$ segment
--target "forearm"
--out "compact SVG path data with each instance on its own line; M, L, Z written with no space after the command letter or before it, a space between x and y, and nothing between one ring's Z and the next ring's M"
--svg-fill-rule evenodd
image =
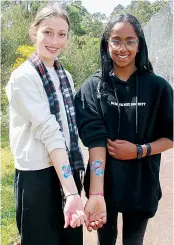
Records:
M65 196L70 195L68 194L78 193L76 185L72 174L70 165L67 153L65 149L54 149L56 150L51 151L50 155L51 159L56 171L62 186Z
M90 193L103 193L104 179L105 162L106 160L106 148L104 147L94 147L96 148L92 148L89 150L89 154L90 172ZM100 169L96 169L92 167L95 166L95 161L97 161L101 162L101 164ZM101 174L98 174L99 173Z
M154 155L165 151L173 147L173 141L169 140L171 139L163 138L161 138L153 142L149 143L151 147L151 154L149 155ZM142 145L143 149L143 157L145 157L147 152L147 149L145 145Z

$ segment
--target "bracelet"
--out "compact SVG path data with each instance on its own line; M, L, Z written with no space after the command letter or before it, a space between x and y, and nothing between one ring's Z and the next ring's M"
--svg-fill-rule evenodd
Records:
M96 196L94 195L104 196L104 194L102 193L89 193L89 196Z
M70 194L66 196L65 195L65 199L70 196L75 195L79 195L79 193L73 193L71 194Z
M149 156L151 153L151 145L148 143L144 144L146 145L147 151L146 156Z

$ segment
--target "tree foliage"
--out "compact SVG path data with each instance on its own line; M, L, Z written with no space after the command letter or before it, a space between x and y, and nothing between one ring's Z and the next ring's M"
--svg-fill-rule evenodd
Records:
M82 84L84 80L90 76L100 67L99 48L99 39L97 38L93 38L86 36L81 37L75 36L73 36L69 42L69 44L67 48L62 54L60 58L65 68L72 74L75 85L76 89L77 88Z
M158 0L152 3L148 1L132 0L130 4L128 6L124 7L124 6L120 4L116 6L110 16L110 19L114 19L114 17L120 14L128 13L133 15L139 20L143 27L148 21L149 21L152 16L153 15L161 9L161 8L168 2L164 0L158 1Z
M56 2L66 9L69 15L71 24L71 36L67 50L61 55L61 59L66 68L72 73L75 83L77 87L100 66L99 53L99 39L103 32L106 23L109 19L103 14L98 12L93 14L89 13L85 7L83 6L81 1L55 0L36 1L28 0L22 1L16 0L6 0L1 3L2 16L1 19L1 73L2 98L1 100L2 110L5 114L7 102L4 91L4 88L14 67L18 66L23 61L28 57L20 54L20 49L31 51L32 44L29 38L28 31L31 22L39 9L48 3L50 4ZM120 4L115 7L109 18L114 18L117 14L124 13L129 13L135 15L143 25L147 23L153 14L159 11L167 2L162 0L151 3L148 1L132 1L126 8Z

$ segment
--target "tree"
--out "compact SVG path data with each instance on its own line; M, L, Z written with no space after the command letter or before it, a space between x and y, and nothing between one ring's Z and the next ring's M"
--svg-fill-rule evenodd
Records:
M2 18L2 50L1 48L2 56L2 64L4 64L7 62L10 64L14 63L15 57L16 59L15 52L15 51L19 45L30 43L28 32L30 21L26 15L26 10L21 7L23 6L17 5L7 9L7 11L3 13Z
M92 74L99 66L99 40L104 29L105 23L108 19L105 15L98 12L93 14L90 14L83 5L81 1L55 0L36 1L28 0L23 1L15 0L7 0L1 2L2 15L1 20L1 68L2 104L2 108L5 112L6 100L4 93L4 87L9 78L13 65L18 57L18 53L16 51L20 45L32 45L29 38L28 31L31 21L35 16L37 11L46 4L56 2L66 9L69 14L72 32L72 37L67 49L62 56L62 60L73 75L77 86L88 76ZM148 1L133 1L125 8L120 4L116 6L111 14L110 18L114 18L117 14L128 13L135 15L140 21L144 25L148 22L152 15L159 11L166 3L168 1L159 0L152 3ZM21 59L18 60L20 63Z
M29 44L30 42L28 32L28 30L30 22L26 14L26 10L24 9L22 5L18 4L9 4L5 11L4 11L2 15L1 32L2 36L1 41L1 58L2 56L1 63L1 86L2 96L1 101L2 109L3 113L6 113L7 99L5 95L4 88L10 76L10 74L12 70L12 66L15 61L17 57L16 50L20 45L25 44Z
M160 0L162 1L157 1L153 3L151 3L148 1L131 1L131 4L126 7L126 12L131 14L135 16L140 22L142 25L143 26L149 21L151 17L163 7L167 2L168 1L164 1Z
M66 7L70 20L71 26L72 32L73 30L74 35L81 36L85 34L86 34L85 31L82 26L81 23L83 19L83 17L87 11L86 10L83 6L82 7L81 1L76 1L69 4L68 3Z
M127 6L126 11L126 12L131 14L135 16L140 22L143 26L149 21L152 15L151 4L149 1L131 1L131 4Z
M148 2L150 1L138 0L132 0L130 4L126 7L125 8L120 4L116 6L110 16L110 19L114 19L117 15L127 13L134 15L140 22L142 25L143 26L149 21L151 17L163 7L167 2L168 1L162 0L156 1L152 3Z
M124 14L125 13L125 9L124 6L123 6L120 4L116 6L110 16L110 19L115 19L113 18L120 14Z
M104 27L104 23L96 18L96 15L93 15L88 13L84 18L83 16L83 19L81 23L82 26L85 31L86 34L91 37L97 37L95 38L101 37L101 35L103 31Z
M68 45L66 50L61 55L60 59L65 68L71 73L75 84L75 87L78 88L84 81L86 79L94 73L100 66L99 45L99 39L97 38L93 38L86 36L78 37L80 36L73 36L70 41Z
M95 20L99 21L104 22L108 19L107 18L105 14L101 14L100 12L95 12L97 13L92 14L92 18Z
M159 1L152 2L151 7L152 11L152 15L153 15L159 11L165 4L166 6L166 4L168 1L161 0Z

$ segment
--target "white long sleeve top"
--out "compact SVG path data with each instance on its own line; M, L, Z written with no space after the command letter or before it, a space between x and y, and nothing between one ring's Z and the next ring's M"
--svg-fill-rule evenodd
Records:
M60 114L63 125L64 138L60 131L60 127L54 115L53 116L50 112L49 102L40 77L35 68L31 65L29 61L25 61L22 65L12 72L10 79L6 87L6 93L9 101L10 123L9 121L10 137L10 145L15 161L15 168L21 170L37 170L46 168L52 165L49 155L49 153L55 149L65 149L65 141L68 148L70 147L70 138L65 108L63 101L62 94L59 88L60 84L59 79L53 67L47 69L55 86L56 91L60 107ZM72 78L69 72L65 71L70 82L73 91L74 93L74 87Z

